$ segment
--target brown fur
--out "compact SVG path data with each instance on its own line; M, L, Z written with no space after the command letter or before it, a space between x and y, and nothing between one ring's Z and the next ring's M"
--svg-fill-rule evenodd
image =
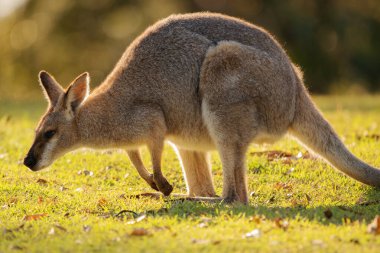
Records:
M282 48L270 34L263 29L238 19L218 14L206 13L197 13L171 16L152 25L129 46L114 69L104 82L86 99L88 88L88 78L79 77L65 93L49 75L43 73L40 79L51 103L51 107L39 125L34 146L38 143L38 136L50 127L58 128L57 134L51 139L58 144L49 146L52 154L49 163L62 154L79 146L104 148L117 147L128 149L130 158L140 174L153 188L157 188L165 194L169 194L172 188L161 173L161 155L164 141L168 140L176 146L181 159L189 194L193 196L215 196L207 155L208 150L217 149L221 158L224 176L223 197L226 201L248 202L245 161L245 154L249 143L275 141L289 131L311 149L320 154L340 170L364 183L380 186L380 171L358 160L348 151L311 101L304 86L301 73L292 63ZM147 145L152 157L153 167L153 176L148 173L142 163L137 150L142 145ZM37 153L33 146L29 154ZM45 167L37 164L34 169Z

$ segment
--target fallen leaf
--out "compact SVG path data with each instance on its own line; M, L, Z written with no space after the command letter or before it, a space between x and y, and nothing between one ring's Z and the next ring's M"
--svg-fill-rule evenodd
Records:
M291 159L292 158L286 158L288 157L284 158L280 158L282 159L280 160L283 164L290 165L293 163Z
M44 201L42 197L40 196L39 196L37 201L39 205L40 204L44 202Z
M380 200L366 201L361 199L360 198L356 204L363 206L376 205L380 203Z
M311 201L311 197L307 194L305 192L306 201L307 199L307 203L308 205Z
M252 215L249 219L249 222L255 222L256 224L260 224L262 219L262 217L257 215L253 216Z
M144 214L137 217L137 218L127 222L127 224L134 224L139 222L145 219L146 217L146 215Z
M311 154L307 151L302 155L303 160L304 159L310 159L314 160L317 158Z
M55 230L53 226L49 231L48 234L49 235L54 235L55 234Z
M355 244L360 245L360 241L358 239L354 238L350 239L350 242Z
M86 176L92 176L95 174L91 171L87 170L83 170L83 174Z
M16 245L12 245L10 248L10 249L15 250L23 250L24 248L20 246Z
M380 234L380 216L378 215L376 215L376 216L372 222L372 223L369 224L367 228L367 232L372 234L376 235Z
M3 119L7 124L12 118L12 116L10 115L6 115L2 117L2 121Z
M11 197L8 201L9 204L14 204L18 203L18 199L14 197Z
M104 206L106 206L108 202L106 199L102 198L100 200L99 198L97 205L100 207L104 208Z
M83 227L83 231L87 233L91 231L92 229L93 228L89 225L84 225Z
M170 230L172 229L168 226L154 226L153 229L155 231L161 231Z
M292 154L287 152L275 150L270 150L270 151L252 152L249 154L256 156L262 156L266 155L268 160L268 161L272 161L276 159L279 159L284 157L288 157L288 158L292 157Z
M62 191L68 190L69 189L63 186L61 186L60 185L59 190Z
M305 153L299 152L295 155L291 154L292 153L276 150L271 150L269 151L256 152L252 152L249 154L256 156L267 156L267 160L270 161L280 160L283 163L288 165L292 164L292 160L305 159L314 159L314 157L310 155L310 154L307 150Z
M97 215L102 218L107 219L113 216L109 213L100 213L102 214Z
M203 217L198 225L198 227L203 228L208 227L210 223L212 223L213 220L211 219L213 218Z
M355 137L359 140L365 139L369 139L373 140L378 141L380 140L380 135L378 134L373 134L365 133L362 135L358 135Z
M290 184L289 183L278 182L276 183L275 183L274 187L277 191L278 190L282 189L289 190L291 191L293 188L294 187Z
M330 219L333 215L332 211L329 209L328 209L324 211L324 214L327 219Z
M77 188L74 190L77 192L83 192L85 190L81 187Z
M67 229L62 226L58 224L55 224L54 227L64 232L67 232Z
M45 185L49 182L47 180L40 178L36 181L36 182L40 184L41 185Z
M3 231L4 235L6 233L11 233L19 231L23 229L24 229L25 223L24 223L19 226L15 228L11 229L4 229Z
M244 237L245 238L257 238L261 237L261 230L257 229L256 229L252 230L252 231L245 234Z
M343 222L345 225L349 225L351 223L351 219L346 216L343 217Z
M290 168L286 173L285 171L284 175L289 175L294 172L294 167Z
M275 218L274 220L276 227L283 229L285 232L288 229L289 225L288 221L284 220L281 218Z
M271 196L270 199L269 198L266 202L267 204L272 203L274 202L275 198L275 196Z
M193 239L190 241L194 244L209 244L210 242L210 240L200 239Z
M321 240L315 239L317 240L313 240L312 243L312 244L316 246L323 247L325 246L325 243Z
M120 195L121 198L126 198L124 199L130 198L134 198L139 199L143 197L149 197L155 199L160 199L164 196L162 194L157 192L154 193L148 192L144 193L138 194L125 195L125 194Z
M31 221L38 220L44 217L48 216L48 214L46 213L42 213L44 214L40 214L28 215L24 216L23 220L26 221Z
M111 240L115 242L120 242L121 240L121 238L120 237L116 237Z
M361 212L357 212L359 211L354 210L351 208L343 206L338 206L339 209L350 212L354 213L358 215L365 215Z
M143 236L150 235L150 233L147 229L143 228L135 228L135 230L134 228L130 234L132 236Z

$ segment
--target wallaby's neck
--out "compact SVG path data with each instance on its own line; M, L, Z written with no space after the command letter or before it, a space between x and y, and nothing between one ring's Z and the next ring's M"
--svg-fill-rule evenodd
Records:
M112 95L112 87L118 79L114 75L110 75L97 89L96 88L78 109L76 119L79 139L84 146L107 146L107 141L112 137L112 127L117 123L118 117L114 117L115 112L117 109L117 104L116 97Z

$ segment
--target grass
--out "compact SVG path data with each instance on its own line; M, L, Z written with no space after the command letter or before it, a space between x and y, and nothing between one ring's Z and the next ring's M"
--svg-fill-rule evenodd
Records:
M304 153L305 149L290 138L286 138L272 146L252 146L247 158L249 189L252 193L249 206L205 203L184 202L171 199L125 198L126 195L151 191L132 166L125 153L119 150L105 151L82 150L69 154L58 160L50 168L40 172L32 172L22 165L21 161L33 139L34 127L45 108L44 102L22 102L0 101L0 252L216 252L360 252L380 252L380 236L367 233L367 226L380 211L380 191L361 184L339 173L321 160L309 159L290 160L286 159L269 159L265 156L256 156L253 152L268 150L278 150L290 152L295 155L300 152ZM352 152L370 164L380 167L380 140L375 136L380 134L380 96L367 96L363 97L316 97L316 102ZM163 159L163 170L168 179L174 186L175 193L185 193L186 189L179 163L171 148L166 148ZM222 188L222 176L221 163L214 152L212 157L214 180L218 195ZM244 238L245 234L254 230L260 234L255 238ZM145 165L150 166L148 153L143 149ZM44 214L40 219L25 221L25 217L33 218L37 214ZM136 212L127 212L117 216L122 209ZM133 236L140 231L144 236Z

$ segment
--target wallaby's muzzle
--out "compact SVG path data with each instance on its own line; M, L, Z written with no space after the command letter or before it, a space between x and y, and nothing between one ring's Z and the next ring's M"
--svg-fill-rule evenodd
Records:
M30 169L34 171L34 167L37 163L37 160L34 155L29 152L25 158L24 157L24 162L22 163Z

